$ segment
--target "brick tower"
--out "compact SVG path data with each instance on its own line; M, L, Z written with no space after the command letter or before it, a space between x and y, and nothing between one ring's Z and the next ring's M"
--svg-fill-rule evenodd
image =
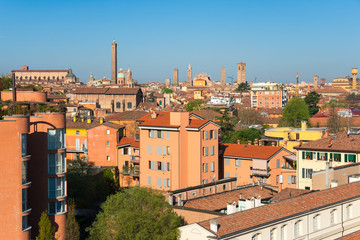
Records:
M237 64L237 84L244 83L246 82L246 63L241 62Z
M117 45L115 41L116 40L114 40L111 45L111 50L112 54L111 59L111 80L115 81L118 79L116 78L117 72Z
M221 86L225 86L225 68L221 68Z
M189 86L192 86L192 68L190 64L189 65L187 69L187 81Z
M178 69L174 69L173 83L174 85L178 85Z
M320 76L316 75L314 77L314 88L317 89L318 89L319 81L319 77Z

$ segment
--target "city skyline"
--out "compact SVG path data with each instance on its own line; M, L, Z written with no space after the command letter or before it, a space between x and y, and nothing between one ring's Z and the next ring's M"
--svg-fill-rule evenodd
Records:
M121 1L87 2L83 1L54 3L48 3L43 1L29 2L24 1L10 2L0 1L7 24L0 25L0 51L4 57L0 59L0 73L10 73L11 70L20 69L22 65L27 65L32 69L66 69L71 67L80 80L86 83L92 71L96 79L104 77L111 79L111 43L115 39L118 45L118 68L131 69L135 80L141 83L157 81L164 82L167 77L173 81L173 68L179 69L179 82L187 81L187 66L191 64L194 76L203 72L208 73L213 81L220 80L221 67L226 67L226 82L230 82L230 77L236 78L236 64L244 61L247 65L247 81L272 81L282 83L295 83L297 71L300 81L312 82L314 74L327 79L327 83L337 77L351 76L351 67L359 67L360 60L358 55L359 45L355 43L359 34L356 27L357 17L356 12L360 9L358 1L337 2L333 1L272 2L258 1L249 2L233 1L222 2L212 1L183 1L179 4L163 1L148 2L142 1L127 2Z

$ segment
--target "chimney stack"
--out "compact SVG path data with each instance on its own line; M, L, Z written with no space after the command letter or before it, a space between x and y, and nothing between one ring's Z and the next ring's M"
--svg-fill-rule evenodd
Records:
M156 119L157 113L156 115L156 111L153 111L151 115L152 120L153 119Z
M104 120L101 116L100 120L100 124L103 124Z
M276 146L276 142L272 142L272 146L275 147Z
M218 230L218 224L217 220L211 219L210 222L210 229L214 232L216 233Z
M240 144L240 140L237 140L237 144Z
M263 140L260 139L259 142L259 146L262 147L263 145Z
M248 145L251 145L252 144L250 140L248 141Z

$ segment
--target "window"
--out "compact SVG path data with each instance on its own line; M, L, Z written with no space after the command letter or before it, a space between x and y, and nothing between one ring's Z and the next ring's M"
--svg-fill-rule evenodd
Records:
M330 214L330 222L331 224L335 224L336 222L336 209L335 209L331 211Z
M334 159L333 160L337 162L341 162L341 154L334 154Z
M22 155L23 157L27 155L27 134L21 134L21 139Z
M210 149L210 155L213 156L214 154L214 146L211 146Z
M151 186L151 176L148 176L148 185Z
M317 155L317 159L320 160L327 160L327 153L318 153Z
M154 170L156 170L155 166L156 168L156 166L154 161L149 161L149 169Z
M285 225L281 227L281 240L286 240L287 238L287 229L286 225Z
M214 162L211 162L210 165L211 166L210 169L211 167L211 172L214 172L215 170Z
M157 132L157 138L161 138L162 140L163 136L163 131L159 130Z
M203 147L203 156L208 156L208 147Z
M65 148L65 129L48 129L48 150L55 150Z
M225 158L224 161L224 165L226 166L230 166L230 159L229 158Z
M106 144L106 146L110 146L110 141L107 141Z
M28 215L24 216L22 216L22 229L23 231L29 228L28 223Z
M347 161L352 162L356 162L356 155L352 154L345 154L345 162L349 162Z
M207 130L203 132L204 136L203 138L204 140L208 140L208 131Z
M209 131L210 135L210 139L214 139L215 138L214 135L214 130L211 130Z
M170 155L170 146L167 146L166 149L166 154L169 155Z
M52 215L53 214L58 214L65 213L66 211L66 201L61 201L57 202L49 202L48 205L48 213Z
M107 155L106 160L109 161L110 161L110 157L111 156Z
M154 138L154 130L149 130L149 138Z
M253 235L251 239L252 240L259 240L260 238L260 234L258 233L254 235Z
M48 193L50 199L61 197L65 196L65 190L66 178L64 177L59 177L57 178L49 178L48 181L49 192Z
M237 159L239 160L235 160L235 164L237 167L241 167L241 160Z
M79 135L80 133L80 131L78 130L76 130L76 135Z
M127 104L127 108L130 109L132 108L132 102L128 102Z
M351 212L352 206L351 204L347 206L346 209L346 219L351 219L351 215L352 211Z
M148 154L151 154L151 145L148 145Z
M27 163L26 161L22 161L22 184L28 183L27 182Z
M302 168L302 178L307 178L312 179L312 175L313 169Z
M157 187L161 187L161 178L157 177Z
M110 129L107 129L106 131L106 135L107 133L109 136L110 132Z
M301 220L300 220L296 222L295 221L294 228L294 236L297 237L301 235Z
M60 153L56 154L48 154L48 174L56 174L63 173L67 170L65 170L66 164L66 160L65 153Z
M116 102L116 108L121 108L121 103L120 102Z
M28 209L27 204L27 190L29 189L22 189L22 210L23 212L27 210Z
M319 229L319 223L320 215L318 214L314 216L313 219L313 231L315 231Z
M163 146L163 150L162 155L167 155L167 147L165 146Z
M294 176L288 175L288 184L296 184L296 176Z
M161 155L161 146L157 146L157 155Z
M161 162L159 160L157 163L157 170L161 170Z
M229 178L230 177L230 173L229 172L225 172L225 178Z
M170 136L170 132L168 130L166 133L166 139L169 140Z
M208 163L203 163L203 171L204 173L208 172Z
M275 240L276 238L276 229L274 228L275 229L271 229L270 232L270 240Z

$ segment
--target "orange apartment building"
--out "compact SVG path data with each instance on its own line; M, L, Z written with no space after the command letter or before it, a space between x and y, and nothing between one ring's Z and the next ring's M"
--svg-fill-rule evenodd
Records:
M117 150L118 156L117 154L119 173L120 171L119 180L120 187L139 186L140 180L139 181L140 175L140 142L135 140L134 138L122 137L117 145L118 151Z
M0 192L0 239L34 239L38 232L38 223L42 212L47 210L52 223L56 228L56 235L59 240L65 239L66 205L66 181L65 136L65 114L55 113L37 113L33 116L25 116L21 115L5 116L0 122L0 137L1 161L0 180L1 185Z
M140 139L140 186L148 186L156 189L169 191L208 183L219 179L218 156L218 139L219 125L209 120L204 120L200 117L194 114L187 112L153 112L139 119Z
M122 137L125 126L109 122L105 122L102 118L94 120L90 118L86 119L67 118L66 141L67 149L67 158L70 160L82 159L94 163L95 166L112 167L117 167L117 145Z
M261 140L259 145L243 144L220 144L221 157L220 158L221 169L220 171L224 173L224 178L234 177L237 178L237 184L240 185L250 184L254 182L261 182L273 185L278 187L279 191L286 188L296 188L296 171L293 167L294 165L295 155L284 148L275 146L263 146Z

